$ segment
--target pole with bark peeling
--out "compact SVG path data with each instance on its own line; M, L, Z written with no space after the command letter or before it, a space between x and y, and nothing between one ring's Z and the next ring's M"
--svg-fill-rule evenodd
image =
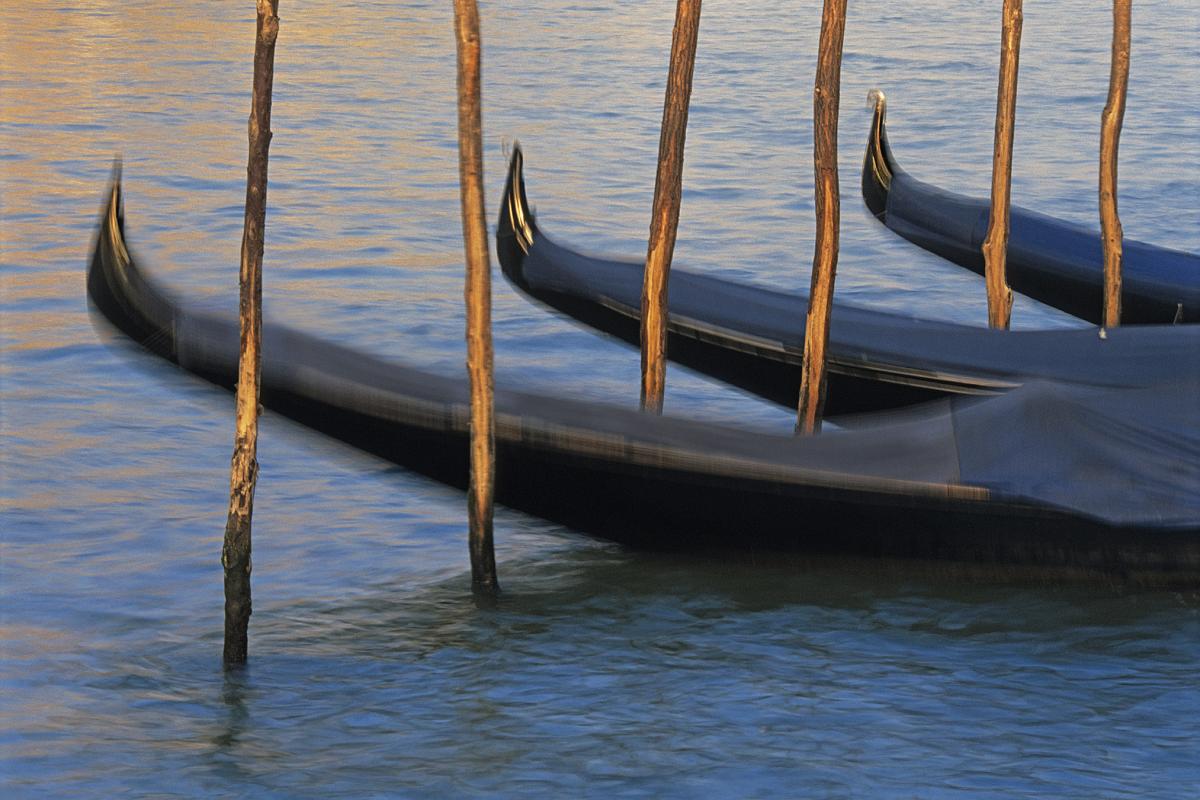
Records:
M1005 266L1010 227L1010 204L1011 170L1020 43L1023 17L1022 0L1003 0L1000 65L995 130L989 225L981 250L984 258L988 305L988 319L990 328L1007 329L1010 323L1012 300L1012 293L1006 281Z
M701 10L701 0L678 0L664 104L650 234L642 294L641 353L642 378L641 407L661 414L665 389L667 328L668 282L680 210L685 139Z
M481 44L479 15L476 0L454 0L457 49L458 136L461 209L466 260L467 364L470 383L471 414L470 431L470 472L468 492L469 545L473 590L476 594L493 595L499 591L493 544L493 504L495 463L493 350L491 328L490 260L484 211L481 105Z
M266 206L274 54L279 22L277 14L278 0L257 0L257 18L252 101L249 123L249 146L245 210L240 271L240 355L236 400L236 423L235 444L232 458L230 499L222 553L225 598L224 661L227 665L243 663L247 657L247 635L251 606L251 521L258 466L256 459L260 385L262 276Z
M846 14L846 0L824 0L814 95L814 146L816 229L816 240L806 327L797 426L797 432L807 435L819 432L826 388L825 368L830 319L839 246L840 208L837 156L837 138L840 97L840 74Z
M1101 120L1099 179L1099 204L1104 257L1104 302L1103 317L1106 328L1119 326L1121 310L1121 273L1123 232L1118 213L1117 198L1118 157L1119 140L1124 116L1131 47L1131 0L1113 0L1113 29L1109 92Z

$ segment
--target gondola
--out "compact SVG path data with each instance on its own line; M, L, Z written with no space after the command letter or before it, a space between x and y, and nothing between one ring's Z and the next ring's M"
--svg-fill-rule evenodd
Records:
M989 395L1004 392L1032 380L1052 380L1094 387L1137 388L1171 380L1178 371L1200 369L1200 326L1126 326L1102 332L1095 329L1007 331L913 318L835 302L830 333L826 412L831 415L880 410L952 395ZM669 287L668 358L678 363L778 403L796 407L808 298L738 283L673 267ZM643 262L586 256L556 242L541 231L526 198L523 152L517 146L512 154L496 232L497 253L505 277L522 292L592 328L636 345L639 338Z
M919 246L982 275L985 268L980 247L987 233L990 201L956 194L915 179L899 167L890 147L886 129L886 100L876 91L874 112L862 174L862 193L868 209L890 229ZM1103 258L1101 237L1098 231L1013 206L1006 260L1006 279L1013 290L1097 325L1103 321ZM1164 248L1125 238L1123 243L1121 320L1123 324L1200 323L1200 255Z
M615 541L653 550L847 554L1079 571L1163 582L1200 582L1200 446L1192 403L1196 374L1153 391L1155 415L1131 426L1114 420L1146 400L1146 391L1118 392L1050 384L1030 385L983 403L960 399L804 439L642 414L632 409L500 389L496 392L497 502ZM324 433L454 486L465 486L467 474L468 394L465 381L427 374L266 322L263 330L262 399L267 407ZM175 301L140 270L126 242L119 180L114 180L103 210L89 268L86 288L92 305L113 327L161 358L227 389L235 380L238 355L237 320L196 310ZM1096 446L1085 428L1112 425L1121 438ZM1185 435L1175 435L1183 416Z

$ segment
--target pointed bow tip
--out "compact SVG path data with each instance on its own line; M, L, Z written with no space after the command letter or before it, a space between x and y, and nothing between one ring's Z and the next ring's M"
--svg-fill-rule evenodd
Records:
M122 183L122 159L118 156L114 158L107 191L104 197L94 247L93 257L90 263L89 274L98 276L102 273L122 273L130 269L131 260L125 243L124 224L124 209Z
M886 95L883 90L876 87L869 90L867 96L867 100L868 108L873 109L877 118L883 117L886 113L886 106L887 100Z
M497 240L514 239L523 252L527 252L533 242L536 231L533 214L527 200L523 175L523 152L518 141L514 142L501 207L497 228Z
M102 216L102 227L109 229L114 227L119 231L123 224L122 180L123 164L121 156L117 155L113 159L108 186L104 202L104 210Z
M864 201L869 210L881 221L886 220L887 200L892 180L897 168L888 143L886 129L886 119L887 101L886 96L882 90L875 88L868 92L868 104L873 107L873 114L864 161L862 176L862 190Z

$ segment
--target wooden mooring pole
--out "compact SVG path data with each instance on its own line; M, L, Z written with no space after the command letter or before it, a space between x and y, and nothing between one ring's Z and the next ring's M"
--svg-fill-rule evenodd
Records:
M491 326L490 260L484 210L481 105L481 43L478 7L475 0L454 0L457 51L458 133L461 209L466 260L466 283L465 287L467 356L471 405L470 438L470 472L468 492L469 545L473 592L482 595L494 595L499 591L493 546L493 507L495 460L493 350Z
M1131 45L1131 0L1113 0L1113 31L1111 52L1110 82L1107 100L1101 119L1099 181L1099 203L1104 259L1104 301L1103 318L1105 327L1119 326L1121 311L1121 272L1123 232L1118 213L1117 196L1118 158L1119 141L1125 109Z
M236 402L236 423L235 444L232 458L230 499L222 552L225 598L224 661L227 665L243 663L247 657L247 636L251 605L251 522L258 467L256 458L260 387L262 276L265 224L274 54L278 30L278 0L257 0L257 18L252 101L249 122L249 146L246 195L240 271L240 355Z
M1002 30L991 189L991 204L988 230L981 248L985 264L989 328L1008 329L1011 317L1012 293L1006 281L1006 254L1010 228L1010 205L1011 171L1020 44L1023 18L1022 0L1003 0Z
M819 432L825 394L826 352L839 246L840 208L837 156L837 136L840 99L840 74L846 14L846 0L824 0L814 92L814 144L816 237L804 347L797 427L797 432L807 435Z
M642 370L641 407L660 414L664 403L667 332L668 279L676 237L680 209L685 139L702 0L678 0L672 43L661 128L657 171L641 305L641 362Z

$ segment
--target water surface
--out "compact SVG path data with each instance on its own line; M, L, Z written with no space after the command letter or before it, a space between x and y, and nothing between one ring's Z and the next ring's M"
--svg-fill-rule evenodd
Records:
M728 563L637 554L501 508L496 528L503 596L496 609L477 609L469 597L463 496L266 413L261 430L250 667L222 674L220 550L232 439L231 397L142 355L88 317L83 270L112 157L124 155L128 238L143 262L177 292L218 308L236 303L253 31L252 5L29 1L0 8L0 721L4 796L564 796L1193 797L1200 782L1200 626L1195 595L953 579L893 565ZM452 22L449 4L284 2L277 55L264 298L269 317L381 355L449 373L462 369L462 250L458 211ZM673 8L671 3L584 4L539 0L483 6L486 166L490 217L502 189L505 140L522 141L531 197L546 231L587 250L638 257L644 253ZM983 325L986 305L979 278L915 249L874 222L856 196L869 86L889 92L892 140L900 161L924 179L979 196L988 189L999 18L981 5L929 1L851 10L846 37L840 143L844 201L838 296L890 310ZM677 264L788 290L807 286L812 244L811 90L820 13L816 3L706 2L690 122ZM1110 16L1104 5L1075 1L1026 8L1013 186L1016 203L1094 225L1098 121L1107 87ZM1137 8L1128 111L1121 146L1121 213L1127 236L1198 251L1200 115L1190 97L1198 61L1191 4L1174 0ZM634 405L638 355L531 306L496 276L495 315L499 379ZM792 414L674 368L668 372L668 412L790 430ZM1018 299L1014 326L1046 327L1078 324L1048 308Z

